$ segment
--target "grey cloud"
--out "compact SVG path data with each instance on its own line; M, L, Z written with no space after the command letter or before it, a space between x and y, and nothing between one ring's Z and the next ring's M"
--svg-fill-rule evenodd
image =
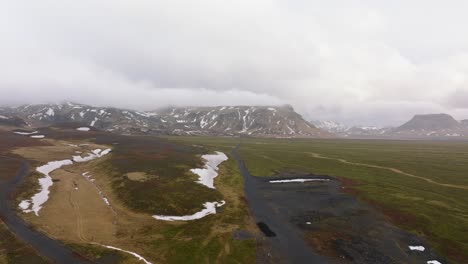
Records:
M436 1L365 1L344 3L340 1L288 1L246 0L223 2L213 0L191 1L57 1L48 0L39 2L13 1L0 7L0 66L3 72L0 78L0 92L11 95L0 98L0 104L11 104L66 100L73 100L87 103L148 109L169 105L274 104L290 103L309 119L331 119L358 124L393 124L409 118L413 114L427 112L447 112L462 116L467 108L462 99L468 91L468 38L467 34L454 34L463 31L468 19L465 15L468 8L466 1L450 1L449 5Z

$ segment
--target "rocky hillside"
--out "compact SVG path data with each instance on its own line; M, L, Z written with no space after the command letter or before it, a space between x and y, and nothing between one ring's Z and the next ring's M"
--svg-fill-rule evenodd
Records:
M75 123L80 126L89 126L99 129L121 133L132 134L138 133L157 134L193 135L224 135L228 136L239 135L267 137L327 137L332 135L316 127L306 121L289 106L277 106L273 107L255 106L188 107L166 108L147 112L105 107L96 107L80 104L67 102L62 104L27 105L14 108L0 108L0 115L6 118L18 118L33 127L54 125L60 123Z

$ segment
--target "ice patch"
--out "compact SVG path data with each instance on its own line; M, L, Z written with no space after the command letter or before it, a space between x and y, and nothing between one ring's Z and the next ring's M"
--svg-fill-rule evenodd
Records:
M29 137L34 138L43 138L46 136L42 135L32 135Z
M91 129L88 127L80 127L75 130L82 131L88 131Z
M33 132L12 132L19 135L32 135L37 133L40 131L35 131Z
M132 255L137 258L138 258L138 260L142 261L146 264L152 264L152 263L148 261L144 258L136 253L129 251L121 249L116 247L104 245L100 245L107 248L127 253Z
M272 180L268 182L273 183L286 183L295 182L299 182L304 183L302 182L317 181L321 181L325 182L326 181L330 181L330 179L291 179L289 180Z
M409 249L413 251L425 251L425 247L423 246L409 246Z
M99 158L107 154L111 151L111 149L107 149L103 151L100 150L102 149L96 149L91 151L93 152L84 157L78 156L73 156L73 161L76 162L85 162L93 160L97 158Z
M197 182L206 186L209 188L215 189L214 184L214 178L217 177L218 173L218 167L222 162L227 160L228 158L224 153L220 152L216 152L216 154L211 154L203 155L202 158L207 161L205 163L204 168L200 169L200 168L191 169L191 172L198 175L199 177L198 181Z
M207 202L203 204L205 208L198 212L192 215L180 216L171 216L157 215L153 215L153 218L160 220L169 221L187 221L200 219L208 215L212 214L216 214L216 208L225 205L225 201L220 201L222 202Z

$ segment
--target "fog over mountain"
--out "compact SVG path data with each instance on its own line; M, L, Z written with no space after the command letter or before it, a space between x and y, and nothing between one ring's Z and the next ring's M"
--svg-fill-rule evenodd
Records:
M370 1L274 1L260 0L218 1L211 0L191 1L187 0L161 1L67 1L3 1L0 5L0 65L2 72L0 79L0 105L57 102L67 100L99 106L111 106L141 110L150 110L166 106L291 105L307 120L334 120L342 123L384 126L401 124L416 114L447 113L459 120L468 118L468 35L463 33L468 22L468 2L462 0L440 1Z

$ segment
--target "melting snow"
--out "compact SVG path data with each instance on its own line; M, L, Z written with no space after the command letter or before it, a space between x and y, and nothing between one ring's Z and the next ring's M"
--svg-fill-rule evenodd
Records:
M144 258L136 253L129 251L121 249L116 247L104 245L101 245L101 246L111 249L127 253L132 255L137 258L138 258L138 260L142 261L146 264L152 264L152 263L148 261Z
M206 208L192 215L180 216L171 216L157 215L153 215L153 218L160 220L169 221L184 221L195 220L200 219L208 215L212 214L216 214L216 208L225 205L225 201L220 201L222 202L208 202L204 203L204 207Z
M54 116L54 114L55 114L53 109L51 108L49 108L46 113L46 114L50 116Z
M196 182L203 184L209 188L215 189L213 182L214 178L218 175L218 166L224 161L228 159L228 158L224 153L220 152L216 152L216 154L211 154L203 155L202 158L206 160L204 168L200 169L201 168L192 169L191 172L198 175L200 179ZM200 219L208 215L212 214L216 214L216 208L225 205L225 200L220 202L207 202L203 204L205 208L195 214L183 216L173 216L157 215L153 215L153 218L160 220L169 221L184 221L195 220Z
M35 132L12 132L19 135L30 135L38 133L38 131L33 131Z
M110 207L113 212L115 213L115 212L110 203L108 199L103 192L94 182L95 180L91 178L91 175L89 175L89 172L84 172L86 173L82 173L82 176L86 178L97 190L99 194L100 195L102 200L104 201L106 205Z
M409 246L409 249L413 251L425 251L425 247L423 246Z
M67 165L72 165L74 160L76 162L83 162L95 159L103 156L109 153L112 149L107 149L103 151L100 149L96 149L90 154L84 158L80 156L73 156L73 160L69 160L51 161L44 165L37 168L36 171L37 171L45 176L39 179L39 183L40 187L39 192L32 196L31 200L24 200L18 205L25 213L34 212L37 216L44 203L48 200L50 191L49 190L53 183L50 173L55 170Z
M97 120L98 122L98 118L96 116L94 119L90 124L90 126L94 126L96 122Z
M111 151L111 149L107 149L101 152L101 149L95 149L91 153L84 157L78 156L73 156L73 161L76 162L85 162L93 160L97 158L99 158L107 154Z
M215 189L214 184L214 178L217 177L218 173L218 165L227 160L228 158L224 153L220 152L216 152L216 154L211 154L203 155L202 158L207 161L206 162L204 166L205 167L201 169L199 168L191 169L191 172L198 175L199 177L198 181L197 182L206 186L209 188Z
M42 206L48 199L49 193L49 189L53 184L52 179L49 174L53 171L63 166L73 164L72 160L62 160L58 161L51 161L44 165L37 168L36 170L40 173L44 175L44 177L39 179L40 188L38 193L33 196L30 201L24 199L19 205L22 210L27 213L33 211L37 215Z
M88 131L91 129L88 127L80 127L75 130L82 131Z
M291 179L289 180L272 180L268 182L273 183L281 183L298 182L302 182L300 183L311 181L330 181L330 179Z
M30 202L26 200L24 200L20 202L19 207L24 211L30 212L32 210L27 209L30 207Z

